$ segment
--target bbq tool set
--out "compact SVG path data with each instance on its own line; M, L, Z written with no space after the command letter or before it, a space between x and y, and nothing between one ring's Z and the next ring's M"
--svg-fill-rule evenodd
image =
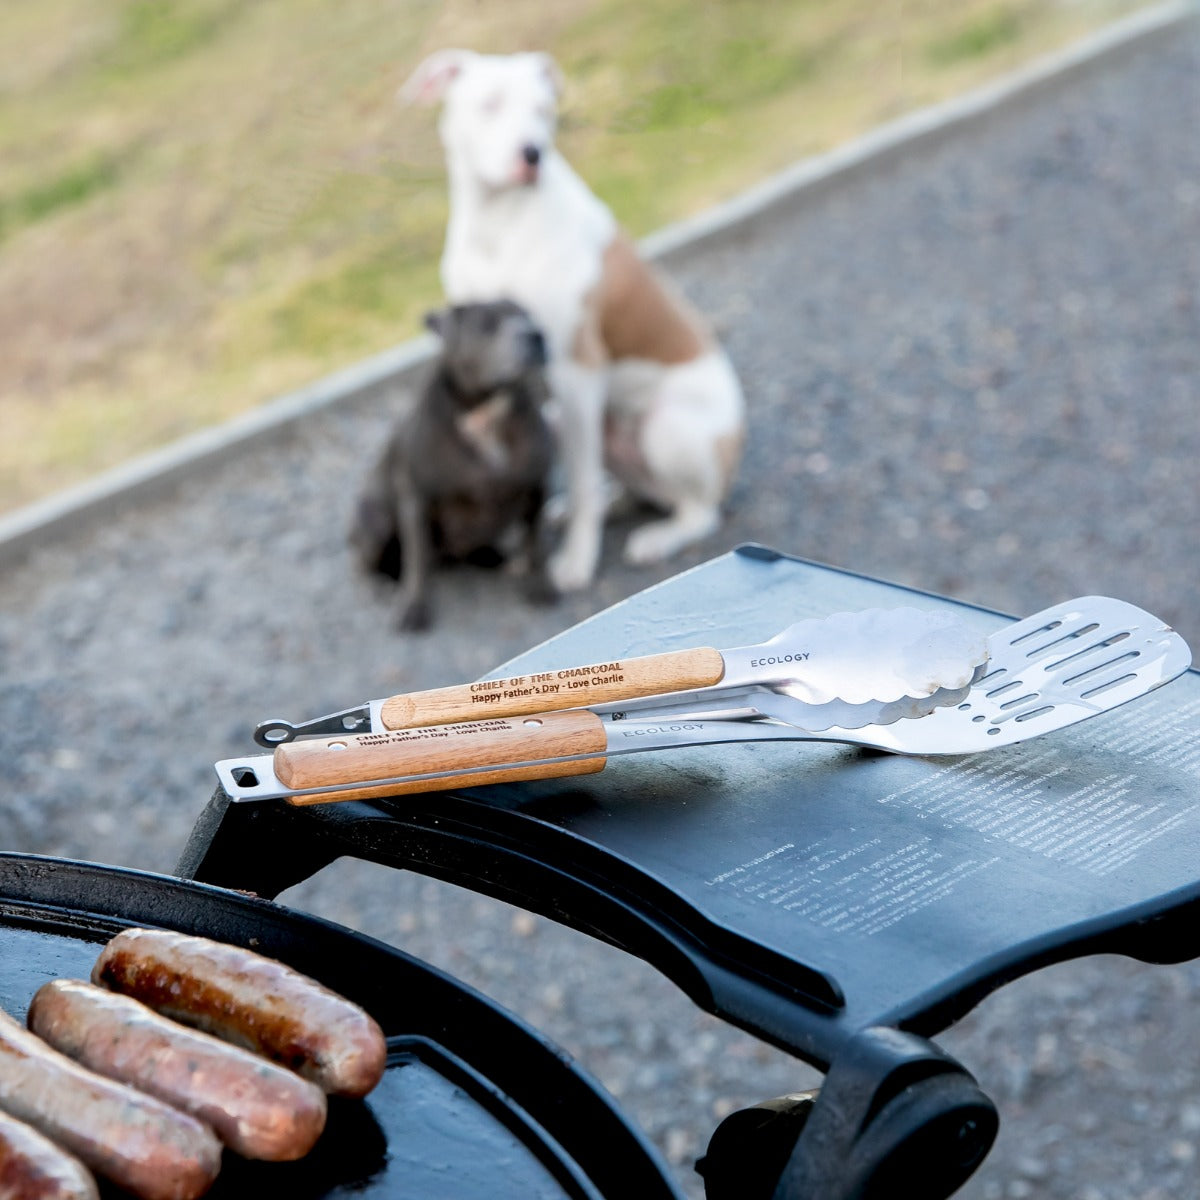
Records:
M968 754L1029 739L1115 708L1173 680L1191 664L1185 641L1149 613L1116 599L1088 597L1060 604L980 637L950 616L912 609L879 609L799 622L764 644L725 650L684 650L396 696L298 724L275 719L259 725L255 737L274 753L216 763L221 786L234 801L277 799L304 804L594 773L612 756L688 746L761 740L810 740L845 743L910 755Z

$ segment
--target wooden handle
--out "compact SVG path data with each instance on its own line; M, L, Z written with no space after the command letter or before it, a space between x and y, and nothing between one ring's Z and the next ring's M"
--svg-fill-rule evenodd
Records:
M697 648L464 685L456 685L391 697L382 704L381 723L391 731L498 717L520 716L714 685L722 679L725 667L721 654L713 648Z
M517 780L552 778L598 772L604 768L607 740L601 719L589 711L571 711L521 718L489 720L424 729L290 742L274 750L274 769L279 780L287 788L317 793L289 797L289 803L300 805L341 800L374 798ZM438 778L383 784L369 781L436 774ZM553 763L533 761L579 755L590 756L581 760ZM367 785L323 793L319 789L361 782ZM472 768L496 768L465 773Z

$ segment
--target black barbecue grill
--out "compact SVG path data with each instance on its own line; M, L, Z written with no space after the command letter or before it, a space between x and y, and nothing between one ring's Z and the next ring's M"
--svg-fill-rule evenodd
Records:
M962 759L908 758L823 743L708 746L612 761L601 776L295 808L281 801L234 804L220 788L196 823L177 873L210 886L47 860L0 858L2 934L24 959L3 976L0 1000L19 1011L40 979L94 957L95 943L123 923L165 924L255 946L321 978L367 1006L393 1038L393 1066L378 1097L338 1112L324 1159L293 1171L303 1196L363 1189L383 1195L665 1197L679 1194L660 1161L609 1100L537 1034L446 976L380 944L227 888L273 897L344 855L429 874L554 918L648 960L705 1009L826 1072L820 1093L774 1098L731 1115L714 1130L700 1168L710 1200L861 1200L898 1191L932 1200L952 1194L984 1159L997 1130L997 1111L966 1070L930 1040L999 985L1054 961L1109 951L1160 964L1200 956L1200 818L1192 747L1200 730L1200 679L1194 672L1127 707L1041 739ZM735 644L808 615L912 603L913 591L754 547L744 547L623 602L497 670L500 677L696 644ZM441 1142L414 1133L412 1113L426 1113ZM432 1169L442 1185L426 1189L397 1183ZM923 606L964 607L920 593Z
M388 1036L389 1057L384 1079L364 1103L331 1097L327 1128L311 1154L294 1163L253 1163L229 1154L210 1196L214 1199L281 1194L299 1199L348 1195L456 1200L591 1200L619 1196L678 1199L657 1154L595 1085L545 1039L481 995L418 960L356 933L259 898L205 885L128 870L42 857L0 853L0 1009L22 1015L39 985L52 978L87 978L103 942L131 924L166 927L234 943L286 962L368 1008Z
M1200 731L1199 677L1193 672L1127 707L1047 737L964 759L907 758L825 743L726 745L615 760L598 776L294 809L281 802L235 805L219 790L197 824L178 870L184 875L275 896L344 854L440 877L564 922L648 960L705 1009L827 1072L819 1095L779 1098L734 1114L716 1128L701 1166L710 1200L852 1200L904 1191L931 1200L952 1194L983 1160L997 1132L996 1110L965 1069L929 1040L999 985L1047 964L1085 954L1118 953L1156 964L1200 956L1200 815L1191 747ZM913 591L755 547L743 547L617 605L497 670L497 678L697 644L726 645L769 634L799 617L912 603ZM967 607L919 593L922 604Z

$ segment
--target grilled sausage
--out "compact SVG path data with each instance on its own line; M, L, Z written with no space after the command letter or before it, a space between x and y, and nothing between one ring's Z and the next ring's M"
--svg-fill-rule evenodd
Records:
M29 1125L0 1113L0 1200L98 1200L98 1191L93 1177L83 1164Z
M379 1025L361 1008L284 964L239 947L171 931L129 928L107 943L92 971L92 982L134 997L164 1015L254 1051L299 1073L330 1093L361 1098L379 1082L386 1065L387 1045Z
M28 1027L54 1047L97 1073L133 1086L191 1114L211 1126L223 1142L243 1157L284 1162L306 1155L322 1132L326 1117L326 1098L322 1089L262 1057L161 1016L134 999L77 980L56 980L42 986L33 998L28 1015Z
M193 1117L138 1091L95 1074L53 1049L6 1013L0 1013L0 1108L20 1120L26 1121L95 1171L146 1200L194 1200L210 1188L221 1166L221 1145L212 1130Z

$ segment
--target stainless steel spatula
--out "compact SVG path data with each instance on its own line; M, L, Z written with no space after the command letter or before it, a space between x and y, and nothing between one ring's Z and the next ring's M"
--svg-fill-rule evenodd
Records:
M767 689L697 690L685 698L673 695L516 717L290 743L265 756L217 763L217 773L227 794L236 801L284 798L294 804L377 797L525 779L550 778L597 772L614 755L695 745L760 740L822 740L917 755L974 753L1037 736L1109 710L1165 684L1186 670L1192 658L1185 641L1149 613L1118 600L1087 596L1001 628L987 639L987 673L950 705L928 709L945 697L931 696L921 711L914 711L911 698L880 705L875 723L852 729L812 720L812 706L786 693Z

